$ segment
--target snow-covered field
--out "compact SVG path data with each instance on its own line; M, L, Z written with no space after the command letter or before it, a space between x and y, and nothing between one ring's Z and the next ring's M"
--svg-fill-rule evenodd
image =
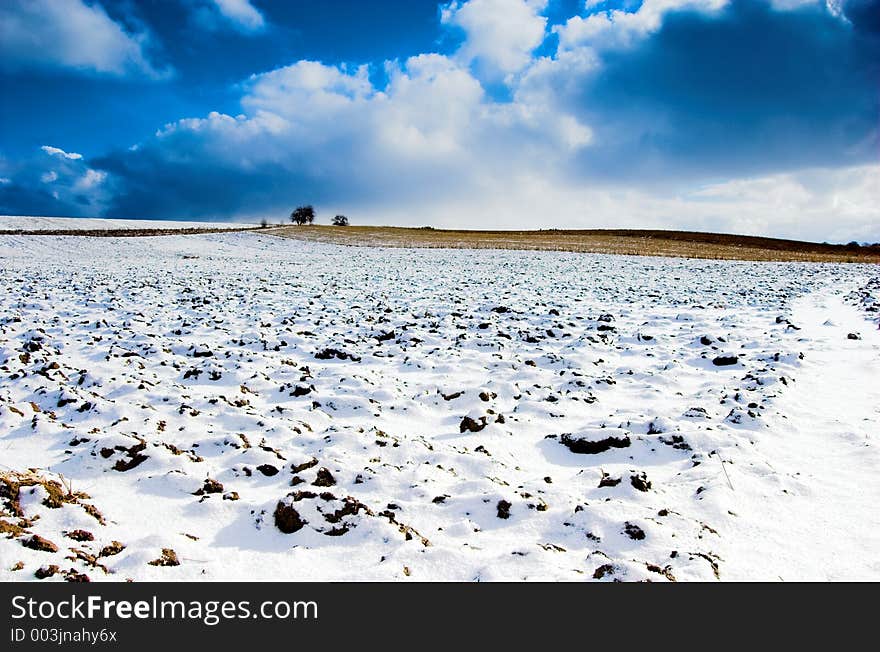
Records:
M241 233L150 238L0 237L0 529L0 579L185 580L255 579L578 580L880 579L880 402L877 267L697 261L543 252L347 248Z
M245 224L225 222L176 221L121 219L14 216L0 215L0 230L21 230L25 231L50 230L78 230L157 229L188 228L232 228L251 227L255 224Z

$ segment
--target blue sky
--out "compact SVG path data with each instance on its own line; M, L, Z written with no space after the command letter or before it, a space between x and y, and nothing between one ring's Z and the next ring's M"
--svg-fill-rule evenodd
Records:
M564 227L637 227L716 230L834 241L880 241L880 0L518 0L273 2L257 0L5 0L0 9L0 214L226 220L280 219L299 203L315 203L320 219L344 211L354 222L480 228Z

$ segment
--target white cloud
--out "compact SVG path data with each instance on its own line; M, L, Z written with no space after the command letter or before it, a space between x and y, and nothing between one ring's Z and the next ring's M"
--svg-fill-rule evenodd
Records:
M285 197L306 193L313 203L326 196L342 203L356 198L361 206L417 201L432 204L452 195L477 196L498 176L550 175L591 142L592 132L574 118L547 106L493 102L467 67L455 59L434 53L386 64L387 86L381 89L372 86L365 68L348 69L305 61L250 78L245 84L244 115L234 116L214 112L203 118L187 118L168 125L130 154L139 169L192 166L211 188L241 184L224 205L235 204L232 211L274 209L273 202L289 202ZM194 196L192 210L199 211L202 195ZM191 210L176 203L167 210Z
M366 223L387 224L432 225L437 227L513 229L530 228L616 228L675 229L771 236L812 241L847 242L853 240L868 242L880 242L880 210L876 189L880 184L880 164L833 169L816 168L793 173L764 176L709 186L699 191L677 193L626 186L567 184L545 175L525 174L484 184L482 192L446 197L443 201L420 204L378 206L370 210L348 211Z
M184 0L192 8L192 16L199 27L209 30L233 29L245 34L256 34L266 30L267 22L263 14L248 0Z
M586 47L601 49L628 47L660 28L665 15L672 11L698 11L710 14L720 11L730 4L730 0L644 0L635 11L624 9L601 10L606 0L586 0L585 7L588 11L587 16L572 16L564 24L553 26L553 32L558 34L562 51ZM796 10L808 5L823 6L833 15L840 16L842 0L766 0L777 11Z
M280 114L290 113L291 108L315 110L330 110L335 107L346 106L373 93L373 89L368 77L368 70L366 66L362 66L351 72L343 68L339 68L312 61L300 61L294 64L265 73L252 76L247 84L247 93L243 100L244 106L273 111Z
M146 33L132 33L109 17L99 2L87 4L81 0L4 0L0 5L0 67L11 69L38 67L51 68L66 68L95 73L119 76L134 74L157 78L168 73L154 68L144 52L149 38Z
M841 5L844 0L770 0L772 6L778 10L788 10L797 9L806 5L824 5L830 11L836 15L840 13L841 9Z
M45 145L41 147L43 151L51 156L55 156L75 160L82 159L82 155L78 153L69 153L59 148L51 146Z
M218 11L223 17L232 23L237 27L245 31L259 31L265 27L265 19L261 12L254 7L249 0L212 0Z
M107 173L106 172L89 168L85 172L80 178L75 181L74 188L78 191L83 192L90 191L103 184L107 177Z
M720 219L736 232L754 234L774 233L797 239L844 241L856 239L860 241L880 241L880 204L877 190L880 186L880 164L831 169L814 168L792 172L740 179L710 185L690 194L686 199L696 201L694 210L703 212L707 218Z
M234 119L236 130L257 130L265 133L292 152L306 149L311 157L322 157L316 150L321 142L345 143L345 157L363 162L368 170L388 170L392 176L406 175L416 168L445 162L476 177L490 160L495 171L518 158L521 146L543 151L548 161L534 165L549 165L554 151L578 149L590 142L591 131L574 118L545 106L518 103L498 104L487 97L478 79L455 59L431 53L408 58L404 63L387 62L388 87L381 91L372 86L365 67L350 70L306 61L251 78L242 104L251 116ZM228 127L234 126L231 117L214 117ZM328 151L331 158L339 155Z
M593 13L585 17L574 16L561 25L554 26L553 31L559 35L559 49L563 51L586 47L601 49L629 46L660 28L664 14L670 11L689 9L710 12L719 10L727 4L729 0L644 0L637 11L615 10Z
M465 2L455 0L441 9L441 19L444 24L464 29L466 37L457 54L467 63L474 62L488 73L496 72L505 75L519 72L530 63L532 53L544 40L547 21L540 13L546 6L547 0L472 0Z

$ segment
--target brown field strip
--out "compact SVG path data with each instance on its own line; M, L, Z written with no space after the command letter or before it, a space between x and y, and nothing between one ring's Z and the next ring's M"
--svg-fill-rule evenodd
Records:
M318 225L300 226L288 225L269 228L266 232L278 236L310 241L352 246L489 249L537 250L735 260L880 263L880 246L858 247L759 237L693 232L649 230L553 230L529 231L478 231L419 228L359 226L337 227Z
M203 227L124 229L82 229L0 230L0 235L39 235L105 237L134 237L208 234L229 232L254 231L293 239L342 245L404 248L502 249L616 254L728 260L880 263L880 249L877 245L860 247L740 235L677 231L605 229L593 230L485 231L398 227L359 226L337 227L321 225L276 225L267 227Z

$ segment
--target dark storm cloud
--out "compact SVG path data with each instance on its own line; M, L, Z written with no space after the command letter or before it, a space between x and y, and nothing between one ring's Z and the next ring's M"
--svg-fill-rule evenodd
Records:
M631 47L604 52L598 73L587 77L570 101L597 133L597 148L583 153L582 164L590 173L627 178L635 174L708 177L794 169L813 165L838 166L876 160L878 140L880 45L877 24L879 2L855 1L845 5L846 21L817 4L779 12L766 2L735 0L719 12L681 11L667 14L660 29Z
M289 198L293 201L302 182L288 170L276 165L263 164L256 168L246 169L221 163L213 163L209 158L176 160L155 149L133 152L117 152L96 160L92 163L121 181L120 192L114 196L106 211L106 216L130 219L221 219L245 213L251 216L270 210Z
M0 214L11 215L80 216L93 216L102 212L106 205L106 199L113 191L113 184L104 172L94 169L77 153L70 153L49 145L42 147L30 157L11 162L0 155Z
M72 203L58 200L47 190L37 187L31 187L11 182L0 185L0 214L7 215L34 215L57 216L83 216L84 211Z

